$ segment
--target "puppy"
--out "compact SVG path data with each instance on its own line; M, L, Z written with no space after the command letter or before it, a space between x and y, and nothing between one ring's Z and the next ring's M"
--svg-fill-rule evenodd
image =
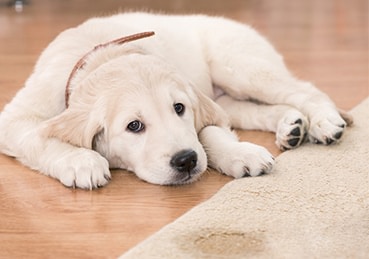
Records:
M331 100L311 84L294 78L287 69L282 58L266 40L250 27L227 19L200 15L184 16L171 16L142 13L127 13L104 18L91 19L79 26L62 32L45 50L39 58L33 73L11 102L6 105L0 116L0 151L16 158L29 167L59 180L67 186L91 189L106 185L111 177L109 168L121 168L134 172L140 178L151 183L165 185L185 184L195 181L208 166L233 177L255 176L272 171L273 157L265 148L246 142L240 142L230 128L255 129L276 132L276 143L280 149L285 150L299 147L307 137L312 142L327 145L338 142L351 118L344 120Z

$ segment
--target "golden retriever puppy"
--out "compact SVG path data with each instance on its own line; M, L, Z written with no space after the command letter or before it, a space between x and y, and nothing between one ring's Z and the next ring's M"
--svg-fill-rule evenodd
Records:
M109 17L92 19L75 28L64 31L48 46L39 59L33 73L15 97L4 109L0 116L0 151L16 158L24 164L49 176L59 179L64 185L90 189L106 185L111 177L109 168L120 168L132 171L140 178L151 183L166 185L191 183L209 166L233 177L254 176L271 172L273 165L273 158L265 148L246 142L240 142L230 128L257 129L276 132L276 144L283 150L299 147L307 136L310 141L327 145L337 142L341 137L347 124L330 99L311 84L294 78L287 69L282 58L269 43L252 28L227 19L200 15L186 16L171 16L142 13L127 13Z

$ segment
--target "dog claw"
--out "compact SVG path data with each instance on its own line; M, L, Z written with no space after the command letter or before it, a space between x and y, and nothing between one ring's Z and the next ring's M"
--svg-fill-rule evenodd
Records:
M335 140L330 138L327 138L326 140L326 144L329 145L335 142Z
M250 177L251 175L250 174L250 170L246 165L244 168L244 173L243 177Z

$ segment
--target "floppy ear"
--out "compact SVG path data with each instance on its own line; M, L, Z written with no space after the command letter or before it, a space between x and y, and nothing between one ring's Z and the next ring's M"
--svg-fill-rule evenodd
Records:
M230 122L228 116L222 108L216 103L208 97L194 87L190 90L194 91L192 92L193 96L194 94L193 103L195 118L195 127L198 132L205 127L211 125L223 127L230 127Z
M57 116L45 122L44 128L42 129L44 136L49 137L54 137L59 139L64 142L67 142L75 146L87 148L91 149L92 147L94 136L103 130L103 122L99 118L103 117L97 113L102 111L94 112L85 110L81 110L73 108L67 108L64 112Z

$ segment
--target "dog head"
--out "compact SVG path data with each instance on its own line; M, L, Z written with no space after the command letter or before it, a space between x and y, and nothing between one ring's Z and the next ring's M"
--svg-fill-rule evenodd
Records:
M79 147L94 149L108 160L111 168L121 168L135 172L138 177L150 183L167 185L189 183L197 179L207 168L207 159L205 151L198 139L198 134L203 127L210 125L224 125L228 123L226 115L221 108L210 99L197 90L172 67L160 59L149 55L133 53L114 58L90 71L74 86L70 101L70 106L62 113L46 122L45 132L48 137L56 137L63 141Z

